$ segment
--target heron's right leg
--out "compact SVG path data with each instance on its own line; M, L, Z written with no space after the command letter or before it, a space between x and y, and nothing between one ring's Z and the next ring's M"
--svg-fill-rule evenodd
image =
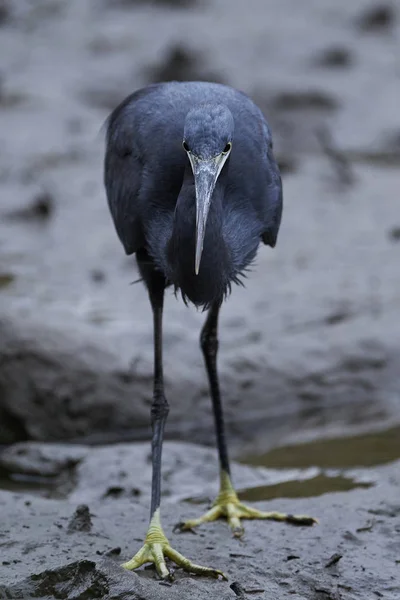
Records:
M138 255L139 268L147 286L153 313L154 331L154 382L153 401L151 411L152 439L152 479L151 500L150 523L143 547L136 554L132 559L122 565L126 569L131 570L136 569L146 563L154 563L158 573L163 579L171 576L166 564L165 557L172 560L179 566L192 573L217 577L225 577L222 572L215 569L201 566L193 563L171 547L161 525L160 508L161 484L161 460L164 429L169 410L168 404L164 392L162 353L162 320L165 280L163 276L153 268L148 256Z
M241 519L266 519L278 521L284 521L295 524L304 525L312 525L317 521L313 518L306 516L296 516L278 512L265 512L248 506L240 501L231 481L230 465L225 435L225 430L221 398L217 369L218 335L218 320L220 304L216 304L211 307L202 331L200 340L208 376L213 408L220 468L220 491L210 510L199 518L187 521L178 525L181 530L189 530L203 523L214 521L220 518L226 518L232 530L235 537L239 537L245 532L241 524Z

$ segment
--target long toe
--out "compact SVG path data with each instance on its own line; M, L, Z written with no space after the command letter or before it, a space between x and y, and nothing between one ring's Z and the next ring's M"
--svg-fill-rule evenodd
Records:
M165 550L166 555L172 560L180 567L184 569L185 571L199 575L208 576L216 578L220 577L226 580L228 579L223 572L219 570L212 568L202 566L194 563L172 548L173 547L168 546Z
M225 509L227 521L229 526L232 530L233 536L239 538L243 536L244 532L244 528L241 524L240 518L243 516L237 509L238 508L236 504L227 504Z
M270 520L305 526L311 526L319 522L316 518L304 515L295 515L271 511L272 512L263 511L250 507L244 504L240 503L238 507L241 518L251 519Z
M175 527L181 531L189 531L204 523L211 522L217 520L223 516L223 511L221 505L215 505L209 510L197 519L193 519L182 522L177 524Z

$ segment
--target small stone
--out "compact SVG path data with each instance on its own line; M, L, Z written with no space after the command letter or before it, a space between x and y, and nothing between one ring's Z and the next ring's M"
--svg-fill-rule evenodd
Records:
M91 516L90 511L88 506L84 504L78 506L68 525L68 533L83 531L87 532L91 531L92 525Z

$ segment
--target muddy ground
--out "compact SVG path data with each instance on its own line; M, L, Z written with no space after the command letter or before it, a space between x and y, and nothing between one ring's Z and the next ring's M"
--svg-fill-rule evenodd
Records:
M132 444L94 449L81 446L18 445L3 454L0 466L9 473L46 478L54 484L29 495L9 490L0 492L0 514L8 516L0 524L0 598L127 599L155 600L163 598L233 600L236 596L231 584L240 584L244 599L369 600L377 598L396 600L400 594L400 491L399 462L373 469L353 469L339 474L348 484L347 491L328 494L311 493L312 497L277 500L258 504L261 508L318 516L320 524L309 529L268 522L248 522L243 540L233 539L225 522L202 526L197 535L173 533L173 525L184 518L201 514L216 492L216 469L211 450L186 444L168 443L166 447L163 473L164 495L163 513L165 530L173 546L200 563L212 565L224 570L229 582L187 576L177 568L174 583L166 586L158 581L152 569L142 569L133 574L125 572L119 565L139 548L146 529L148 508L149 470L143 469L148 453L148 444ZM334 488L339 473L332 470L273 471L234 465L234 477L244 499L259 489L272 491L277 485L281 495L286 495L294 478L312 483L324 474Z
M400 7L371 1L254 0L250 10L246 2L217 0L86 0L0 0L0 445L34 439L57 444L42 451L58 455L60 441L74 441L86 483L98 470L80 456L84 444L147 439L152 375L152 340L150 307L141 284L129 285L138 278L134 260L125 257L111 223L102 185L103 122L114 106L130 92L150 82L167 79L210 79L235 85L257 99L271 123L284 181L285 212L277 249L262 248L245 289L234 289L221 314L220 366L230 445L235 458L270 468L247 498L255 501L324 493L321 497L282 502L291 510L324 510L323 529L297 530L266 524L259 542L249 538L242 566L226 562L235 545L222 524L210 532L214 551L203 549L201 538L175 537L184 551L206 562L215 559L246 587L246 573L253 574L249 589L260 584L265 598L398 598L392 579L398 554L396 517L385 513L371 531L355 533L366 513L398 494L397 465L378 467L400 457L400 322L397 315L400 298L400 122L397 109L400 96ZM139 499L117 494L114 514L103 497L104 480L93 480L92 492L76 483L74 462L50 483L40 472L18 477L21 467L2 458L1 562L7 597L91 597L72 586L48 593L53 574L30 577L49 568L64 569L61 580L104 581L116 598L132 586L137 596L235 597L229 586L183 579L170 590L140 577L124 575L114 564L93 554L120 545L124 558L144 532L150 469L143 446L131 446L144 477ZM167 296L165 324L165 367L170 408L167 437L212 446L214 438L206 380L197 338L204 316L176 300L171 293ZM89 503L95 526L78 544L53 523L57 512L67 520L80 502ZM359 490L314 469L363 467L371 467L370 478L383 484ZM180 512L186 513L185 496L196 491L193 465L183 463L186 475L173 486ZM333 572L304 563L296 575L296 560L284 562L286 551L320 565L341 546L345 553ZM52 548L45 556L28 536L37 537L40 528ZM134 541L125 519L142 526ZM22 494L41 490L53 497L33 499ZM170 532L175 516L168 506L165 519ZM2 558L12 552L29 556L28 566L21 557ZM90 561L70 569L68 565L84 556ZM107 521L106 534L96 519ZM123 502L130 504L123 520ZM77 548L75 559L68 548Z

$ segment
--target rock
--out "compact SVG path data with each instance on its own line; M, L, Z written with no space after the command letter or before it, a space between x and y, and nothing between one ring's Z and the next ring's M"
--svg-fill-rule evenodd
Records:
M30 475L42 477L52 477L60 475L63 471L67 471L75 467L78 463L82 461L89 452L89 449L83 446L71 445L47 444L27 443L25 444L16 444L4 449L0 454L0 464L2 469L9 473L16 473L24 475Z
M90 500L91 526L70 532L67 526L77 505L68 500L55 500L4 491L0 491L0 508L2 516L0 527L1 560L0 565L0 596L11 599L61 597L65 599L97 597L108 599L136 598L151 600L168 597L182 600L215 598L226 600L236 597L231 584L236 581L235 589L249 595L257 593L259 598L280 598L284 592L295 598L312 598L321 593L336 599L344 589L349 600L369 597L377 592L394 599L400 594L396 562L400 548L397 538L400 525L399 494L400 482L399 473L400 461L383 467L362 470L363 477L379 483L367 489L324 495L318 498L302 498L259 503L260 508L267 510L279 509L292 513L308 513L319 517L320 525L310 528L298 528L274 522L246 522L246 536L240 542L232 537L224 522L204 525L196 536L171 532L174 524L179 518L195 516L205 509L204 503L194 506L182 501L165 502L162 507L164 528L173 546L197 562L221 568L230 577L227 583L188 575L176 569L174 583L166 590L155 577L153 569L141 569L134 573L124 571L119 565L126 560L139 548L147 526L148 508L135 498L116 498L111 502L105 499ZM190 469L191 461L185 458L187 447L182 457L182 469ZM103 485L93 494L99 498L109 474L105 469ZM372 525L365 528L368 514L377 515ZM185 493L185 489L177 487L177 498ZM131 449L131 457L135 457L135 444ZM115 550L118 546L121 550L120 556ZM111 454L117 449L110 447Z
M71 518L68 524L68 528L67 529L69 533L79 532L83 531L87 532L91 531L92 527L92 523L91 514L88 506L84 504L79 505Z
M51 439L70 438L103 430L110 426L121 433L128 428L148 428L149 413L146 390L141 400L137 388L135 405L130 401L132 396L131 385L120 375L111 355L92 346L83 345L78 349L74 340L51 330L43 331L29 331L29 327L17 327L22 335L20 339L13 326L2 321L0 325L2 335L0 384L4 393L0 405L5 414L3 426L6 431L2 440L12 440L13 435L27 437L37 439ZM114 398L126 403L128 413L120 412L120 407Z

